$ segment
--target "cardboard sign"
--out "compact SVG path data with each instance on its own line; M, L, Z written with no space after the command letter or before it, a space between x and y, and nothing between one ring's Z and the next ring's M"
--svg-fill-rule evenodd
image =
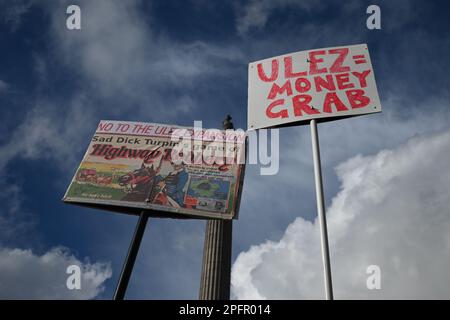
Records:
M84 157L63 199L65 202L122 212L136 214L145 208L152 216L177 218L198 217L205 217L226 219L237 218L244 174L245 156L245 133L235 131L205 130L152 123L109 121L101 121Z
M315 119L319 122L372 113L381 112L381 107L367 45L348 46L304 51L280 56L255 62L249 64L248 113L248 129L254 129L307 124L311 119Z

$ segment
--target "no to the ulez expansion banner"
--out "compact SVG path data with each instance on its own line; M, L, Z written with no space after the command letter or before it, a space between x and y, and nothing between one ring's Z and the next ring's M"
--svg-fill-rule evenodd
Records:
M243 181L245 161L245 133L231 130L208 130L152 123L113 121L101 121L93 137L86 153L63 199L66 202L115 211L136 214L145 208L152 216L179 218L199 217L228 219L237 218Z

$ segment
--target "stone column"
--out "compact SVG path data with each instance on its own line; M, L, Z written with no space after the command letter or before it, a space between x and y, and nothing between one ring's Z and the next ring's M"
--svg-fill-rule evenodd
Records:
M208 220L206 224L202 269L199 300L230 300L231 258L232 248L232 230L233 220ZM229 129L233 129L233 124L231 120L231 116L228 115L222 124L224 130Z
M199 300L229 300L230 296L231 255L232 233L232 225L233 221L221 220L207 220L206 226L202 270Z

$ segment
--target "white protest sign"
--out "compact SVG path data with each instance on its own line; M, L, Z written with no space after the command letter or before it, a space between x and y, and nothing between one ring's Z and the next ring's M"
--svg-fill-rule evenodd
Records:
M308 124L311 119L315 119L319 122L360 115L381 112L381 106L367 44L309 50L280 56L255 62L249 64L248 111L248 129L254 129Z

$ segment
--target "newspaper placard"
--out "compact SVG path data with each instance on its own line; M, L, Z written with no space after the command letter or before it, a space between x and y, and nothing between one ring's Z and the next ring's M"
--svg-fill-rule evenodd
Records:
M308 124L311 119L315 119L319 122L372 113L381 112L381 106L378 94L373 70L367 45L353 45L347 46L303 51L254 62L249 64L248 75L249 80L248 95L248 129L255 129Z
M200 217L228 219L237 218L243 181L245 161L245 133L241 131L204 130L200 129L151 123L111 121L101 121L82 161L63 199L65 202L130 213L136 213L145 208L154 216L179 218Z

